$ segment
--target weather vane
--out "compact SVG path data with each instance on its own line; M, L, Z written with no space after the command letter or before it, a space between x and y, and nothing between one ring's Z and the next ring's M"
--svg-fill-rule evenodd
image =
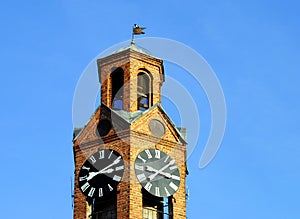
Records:
M138 24L134 24L134 25L132 33L132 37L131 44L135 44L134 39L134 35L137 35L144 34L146 33L142 31L147 28L145 27L139 27L139 26Z

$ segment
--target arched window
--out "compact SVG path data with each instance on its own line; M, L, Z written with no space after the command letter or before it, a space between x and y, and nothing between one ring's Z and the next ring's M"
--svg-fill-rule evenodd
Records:
M112 108L117 109L123 109L123 93L124 77L124 73L123 69L119 68L118 68L111 73L112 89L112 103L111 101Z
M143 111L149 108L151 104L151 81L149 77L146 73L140 72L138 75L137 94L138 110L142 110Z

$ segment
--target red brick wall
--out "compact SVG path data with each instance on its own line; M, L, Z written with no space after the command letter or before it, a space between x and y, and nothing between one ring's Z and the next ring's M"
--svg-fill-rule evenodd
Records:
M185 189L186 165L186 147L184 142L182 142L177 132L162 111L156 108L133 123L129 126L125 121L121 121L117 122L115 129L111 130L108 135L100 139L96 132L97 125L100 118L105 118L109 119L112 117L106 109L100 108L92 117L81 133L74 141L75 180L74 195L74 219L88 219L86 198L81 192L78 186L78 176L80 168L87 158L101 148L112 149L116 151L122 156L125 165L124 176L118 186L117 205L117 215L118 219L142 219L142 188L135 175L134 164L137 155L143 150L150 147L154 147L170 155L176 162L179 168L181 179L180 185L178 190L174 195L173 212L174 210L174 219L186 219L186 193ZM157 102L161 102L161 86L164 80L164 76L162 60L142 54L132 50L127 50L98 60L99 79L102 83L101 90L101 99L104 104L111 108L111 83L109 75L115 68L120 67L124 70L125 89L124 94L124 109L128 111L133 112L137 110L137 105L136 101L137 93L137 75L142 67L146 69L152 74L153 94L153 105ZM165 135L161 138L154 137L149 129L149 120L154 119L160 120L165 125L166 129Z

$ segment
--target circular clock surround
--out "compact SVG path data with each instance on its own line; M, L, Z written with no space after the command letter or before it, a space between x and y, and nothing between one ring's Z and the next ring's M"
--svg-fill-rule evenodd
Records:
M135 165L134 165L136 176L138 180L146 191L155 196L160 197L167 197L172 195L178 190L180 183L180 175L178 167L175 161L170 156L163 152L157 149L150 148L140 152L135 161Z
M111 129L112 127L111 122L107 119L102 119L104 120L100 120L97 126L97 133L102 137L107 135Z
M162 137L165 133L165 127L160 121L156 119L152 119L149 123L149 128L152 134L157 137Z
M79 172L78 181L79 187L83 194L91 198L101 198L107 196L116 192L117 186L121 180L123 176L124 170L124 162L120 154L114 150L102 149L90 156L83 164Z

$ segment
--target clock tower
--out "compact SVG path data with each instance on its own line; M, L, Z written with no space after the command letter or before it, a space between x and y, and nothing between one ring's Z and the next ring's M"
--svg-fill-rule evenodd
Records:
M183 128L176 127L161 105L161 88L165 78L162 60L153 56L147 51L131 43L131 45L114 52L106 57L101 58L97 60L99 81L101 85L101 103L89 120L83 128L74 130L73 145L75 166L74 195L74 219L161 219L165 218L174 219L186 219L186 213L186 145L185 136L182 132Z

